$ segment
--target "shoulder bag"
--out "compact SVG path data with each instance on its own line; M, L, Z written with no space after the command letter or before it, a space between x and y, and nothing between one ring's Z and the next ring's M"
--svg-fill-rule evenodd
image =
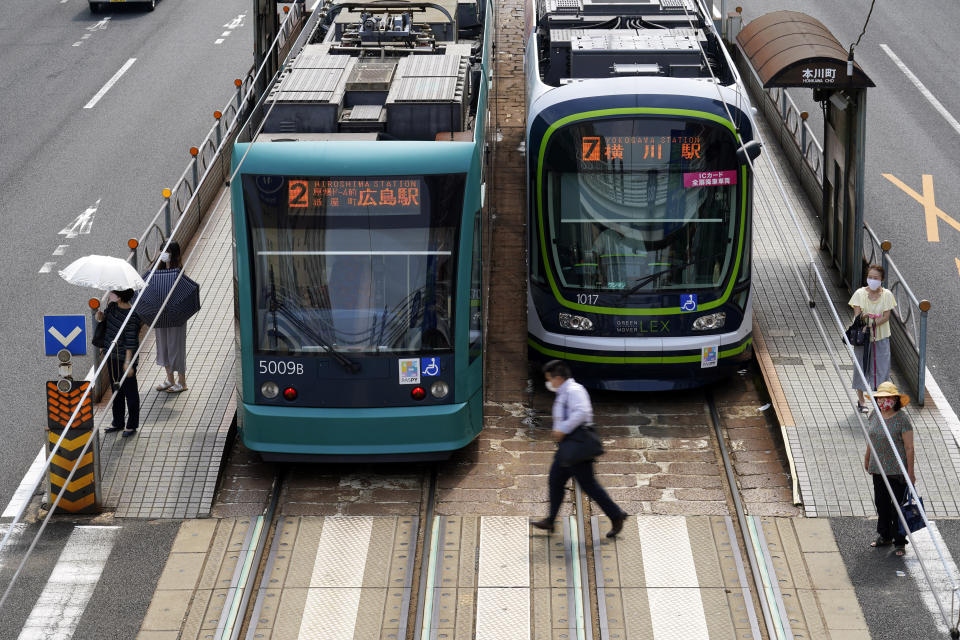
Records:
M915 532L926 527L920 512L917 502L913 500L908 488L900 505L904 518L907 523L910 533ZM906 533L903 529L903 523L898 524L899 533L905 537ZM921 507L923 503L922 498L917 498Z
M91 340L92 346L99 348L107 348L106 339L106 330L107 326L106 309L105 311L103 320L96 323Z
M559 464L566 467L597 458L604 453L602 443L590 425L582 425L565 436L559 444L556 456Z
M845 334L847 339L852 346L864 346L867 342L869 338L869 328L863 320L862 315L857 315L850 326L846 329Z

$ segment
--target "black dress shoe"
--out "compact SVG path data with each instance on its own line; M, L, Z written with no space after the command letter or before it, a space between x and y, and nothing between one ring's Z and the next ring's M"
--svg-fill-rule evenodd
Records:
M540 520L531 522L531 525L536 528L550 532L553 532L554 528L554 524L553 520L547 519Z
M123 429L125 427L111 426L103 429L103 433L111 433L119 431Z
M628 516L626 513L622 513L619 518L611 518L611 529L607 532L606 537L609 538L613 538L622 530L624 523Z

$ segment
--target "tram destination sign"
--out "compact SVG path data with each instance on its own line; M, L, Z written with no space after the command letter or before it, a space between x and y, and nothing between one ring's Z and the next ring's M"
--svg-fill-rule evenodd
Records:
M420 177L405 178L292 178L288 180L287 199L289 216L301 215L355 216L368 215L420 215L423 194L423 182Z
M674 157L675 149L678 148L680 158L687 160L703 159L704 147L701 136L674 135L670 136L646 136L616 135L614 136L581 136L579 149L581 161L585 163L620 161L626 160L632 164L645 163L661 163Z

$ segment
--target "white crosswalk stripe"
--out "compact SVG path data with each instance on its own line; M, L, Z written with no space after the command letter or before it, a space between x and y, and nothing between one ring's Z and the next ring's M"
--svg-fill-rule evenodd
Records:
M73 530L42 592L21 631L18 640L68 640L72 637L87 604L95 589L115 541L120 528L115 526L77 526Z

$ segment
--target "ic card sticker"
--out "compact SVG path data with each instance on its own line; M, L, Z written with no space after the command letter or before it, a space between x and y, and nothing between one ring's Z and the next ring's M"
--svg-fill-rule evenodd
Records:
M399 384L403 385L412 384L420 384L421 380L420 359L419 358L399 359Z
M717 367L718 362L719 346L707 346L702 348L701 361L701 368Z

